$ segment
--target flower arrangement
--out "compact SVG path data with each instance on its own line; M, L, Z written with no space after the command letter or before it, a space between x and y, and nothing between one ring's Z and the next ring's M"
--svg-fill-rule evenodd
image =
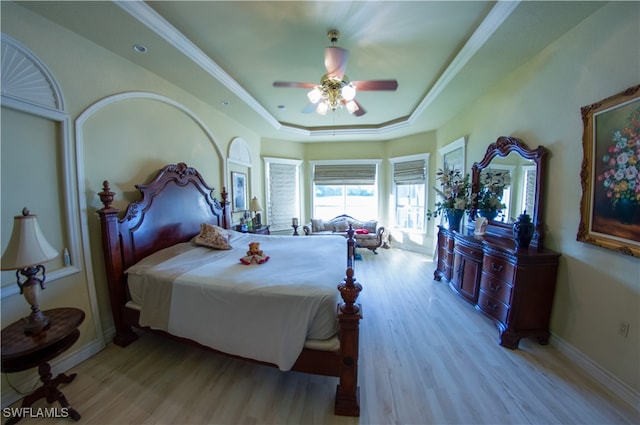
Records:
M628 119L629 125L621 130L614 131L612 138L612 144L602 158L604 165L604 172L597 177L598 181L602 183L606 191L606 195L614 208L623 199L627 199L635 204L640 204L640 108L629 115Z
M498 212L506 208L506 206L502 201L504 189L510 185L511 179L509 171L503 170L497 170L485 169L480 176L480 189L477 196L478 202L477 209L482 212L491 215L490 219L494 219Z
M435 211L428 211L428 217L436 217L448 210L462 211L462 212L471 210L471 188L468 174L462 176L460 170L447 169L446 167L443 169L439 169L437 173L437 178L440 182L440 189L434 188L441 199L435 204Z

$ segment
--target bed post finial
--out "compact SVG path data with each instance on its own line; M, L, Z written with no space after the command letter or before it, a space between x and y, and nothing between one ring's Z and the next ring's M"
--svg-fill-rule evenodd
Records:
M220 202L223 212L223 227L226 229L231 228L232 222L231 215L231 211L229 207L228 194L226 187L223 186L222 190L220 194Z
M105 209L110 209L114 198L115 193L111 191L110 192L110 187L109 183L106 179L103 183L103 191L99 193L98 194L103 204Z
M353 416L360 416L358 377L359 339L359 322L362 317L361 312L361 306L354 303L363 287L355 281L353 268L349 267L346 272L346 279L337 286L345 303L338 304L338 312L340 348L340 362L339 383L336 390L334 411L336 415Z
M363 287L355 280L353 268L349 267L346 271L346 277L342 283L338 285L338 289L344 302L340 306L340 313L357 314L359 311L359 307L355 303Z
M124 269L121 247L119 239L119 227L118 218L119 210L111 206L114 198L115 193L110 190L109 183L106 179L103 183L103 191L98 194L105 208L97 210L99 216L102 236L102 242L103 252L106 269L106 275L109 292L109 298L113 316L115 329L114 344L123 347L134 341L137 337L123 315L127 298L125 283L123 283Z

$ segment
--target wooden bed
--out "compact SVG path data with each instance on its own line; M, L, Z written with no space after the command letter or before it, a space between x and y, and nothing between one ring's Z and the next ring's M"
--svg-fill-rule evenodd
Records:
M136 340L137 335L132 328L138 328L157 333L213 351L218 351L177 335L139 325L139 311L127 305L131 300L127 285L126 270L144 258L160 250L190 240L199 233L201 223L209 223L228 229L232 226L227 193L223 187L219 201L213 197L213 189L206 184L199 172L183 163L164 166L150 183L135 185L143 198L128 205L121 219L119 209L111 207L115 194L110 189L108 180L103 182L103 191L98 194L104 207L97 211L100 219L106 272L113 318L116 331L113 343L124 347ZM346 277L337 287L343 300L336 308L338 323L339 349L331 351L304 348L291 370L340 378L335 397L335 415L359 416L359 389L357 383L359 343L359 322L361 318L361 309L356 300L362 288L353 278L353 258L355 243L352 229L351 234L347 240ZM259 363L273 365L250 359L246 359Z

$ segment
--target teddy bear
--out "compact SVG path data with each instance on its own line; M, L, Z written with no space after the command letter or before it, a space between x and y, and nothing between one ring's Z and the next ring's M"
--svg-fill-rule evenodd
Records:
M269 260L269 256L264 255L263 251L260 248L260 242L249 242L249 249L247 252L246 256L242 257L240 260L241 263L247 265L252 264L250 263L255 262L258 264L262 264Z

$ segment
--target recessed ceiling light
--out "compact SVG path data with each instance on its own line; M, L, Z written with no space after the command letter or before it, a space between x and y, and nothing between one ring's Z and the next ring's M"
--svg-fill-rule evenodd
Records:
M279 105L276 107L280 110L286 110L286 106L284 105Z
M147 48L146 46L139 44L134 44L132 47L135 52L142 53L146 53L148 49Z

